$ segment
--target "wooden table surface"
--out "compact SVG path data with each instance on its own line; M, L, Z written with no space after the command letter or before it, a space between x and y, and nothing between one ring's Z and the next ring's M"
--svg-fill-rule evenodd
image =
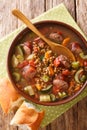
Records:
M13 16L12 17L11 10L14 8L18 8L26 14L29 19L35 18L37 16L41 14L51 8L56 6L62 2L65 4L70 13L81 28L87 37L87 0L0 0L0 38L1 38L9 33L10 33L23 24ZM74 106L73 107L58 118L46 127L39 130L87 130L87 97L81 101ZM21 130L20 128L11 126L9 124L10 121L13 116L13 113L10 113L8 116L3 114L2 110L0 108L0 130Z

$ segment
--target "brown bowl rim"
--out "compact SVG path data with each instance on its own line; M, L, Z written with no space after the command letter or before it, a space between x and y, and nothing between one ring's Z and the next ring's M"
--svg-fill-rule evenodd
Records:
M22 39L20 38L22 34L24 37L24 33L25 34L29 31L30 31L27 26L26 28L24 28L21 32L17 34L15 38L13 40L8 51L7 60L7 70L9 78L12 84L19 94L23 95L22 96L30 101L32 101L34 103L41 105L48 106L52 106L61 105L69 102L76 98L85 88L87 84L87 80L82 87L77 93L70 97L63 100L61 100L57 102L40 102L36 100L35 100L31 97L27 95L16 86L12 77L10 70L10 61L9 63L11 55L13 51L12 49L19 39ZM46 24L50 23L54 24L52 23L57 24L62 26L66 26L64 27L67 28L71 30L77 35L78 35L85 45L87 46L87 43L85 39L80 32L79 32L74 28L70 25L67 24L63 22L51 20L45 20L43 21L36 22L33 24L37 27L42 25L40 24Z

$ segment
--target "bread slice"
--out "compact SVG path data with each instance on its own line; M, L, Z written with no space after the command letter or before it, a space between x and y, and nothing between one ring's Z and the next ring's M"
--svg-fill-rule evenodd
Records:
M22 97L20 97L15 101L11 104L11 110L15 112L16 110L17 112L17 110L21 105L23 102L24 100L25 102L25 98L21 96Z
M39 127L44 116L44 111L39 112L37 109L36 111L36 109L33 105L29 103L24 101L20 107L17 111L16 113L11 121L12 122L9 124L14 125L20 126L23 130L38 130Z
M9 78L3 78L1 79L0 80L0 104L4 112L4 113L8 113L9 112L14 101L15 101L22 96L16 91L11 83L8 79Z

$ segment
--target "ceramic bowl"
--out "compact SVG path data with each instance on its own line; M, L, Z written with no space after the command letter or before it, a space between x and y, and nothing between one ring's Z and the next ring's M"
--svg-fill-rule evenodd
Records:
M7 69L10 80L12 83L15 89L24 97L30 101L31 101L38 104L51 106L58 105L69 102L75 98L83 91L86 86L87 82L85 82L83 86L77 93L70 97L56 102L40 102L34 99L28 95L27 95L21 90L17 87L15 83L10 69L11 63L11 57L14 52L14 47L19 43L21 43L19 42L24 40L22 39L25 39L28 33L32 32L26 27L26 28L17 35L13 41L10 47L8 52L7 63ZM60 29L67 34L67 32L70 33L71 37L72 35L72 40L74 37L74 40L76 40L81 43L84 49L87 48L86 41L81 34L69 25L66 24L61 22L55 21L40 21L42 22L38 22L34 24L41 32L42 28L42 27L50 25L57 25L59 28Z

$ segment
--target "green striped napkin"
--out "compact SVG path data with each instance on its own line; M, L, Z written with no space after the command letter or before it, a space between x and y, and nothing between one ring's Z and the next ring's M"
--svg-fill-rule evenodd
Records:
M87 96L87 86L86 89L76 98L70 102L62 105L54 106L45 106L34 104L39 110L45 110L45 116L42 122L41 127L43 127L47 125L52 122L52 121L58 117L70 108L75 104L82 99ZM66 8L63 4L60 4L60 5L54 8L53 8L42 14L36 18L31 21L34 22L45 20L56 20L64 22L71 25L72 26L76 29L87 39L84 35L81 30L75 22L69 13ZM2 39L0 41L0 77L7 77L6 64L6 60L9 47L11 43L14 38L21 30L25 28L24 24L23 26L13 32Z

